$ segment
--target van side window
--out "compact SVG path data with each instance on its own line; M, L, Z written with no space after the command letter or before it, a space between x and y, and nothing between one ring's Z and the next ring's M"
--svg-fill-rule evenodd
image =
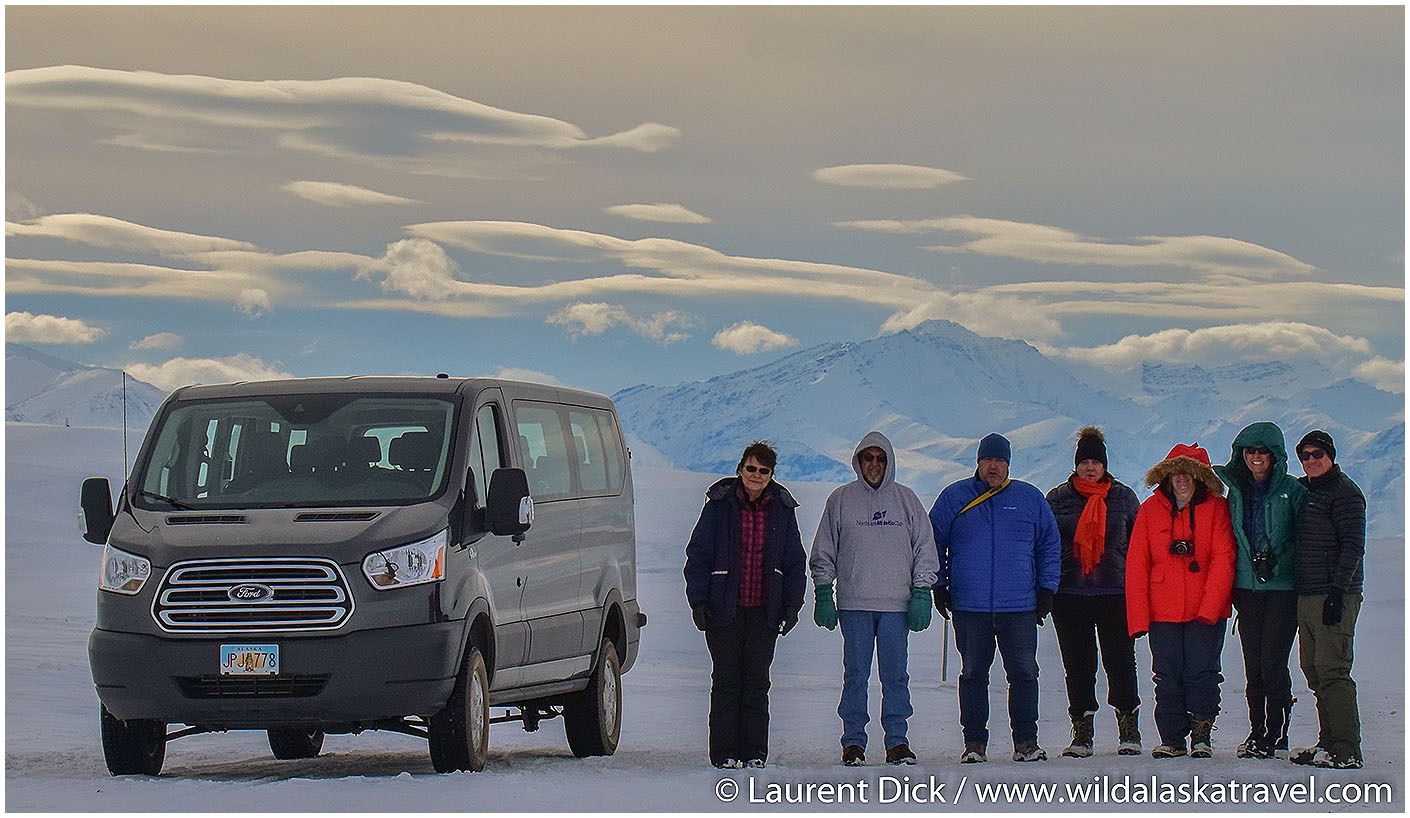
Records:
M570 426L576 447L581 490L584 495L602 495L620 491L621 458L610 414L597 410L574 408L568 412Z
M555 408L549 405L530 402L515 401L515 419L520 449L532 494L536 502L568 498L572 492L572 475L568 444L561 419Z
M471 450L469 454L470 468L474 476L476 506L483 509L487 504L488 481L494 470L500 468L503 464L498 418L498 407L494 404L485 404L477 413L474 432L470 442Z

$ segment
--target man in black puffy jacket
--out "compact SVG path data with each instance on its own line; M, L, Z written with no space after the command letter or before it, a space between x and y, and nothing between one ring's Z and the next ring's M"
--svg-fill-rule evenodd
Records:
M1295 751L1290 758L1295 763L1327 768L1353 769L1362 768L1360 724L1355 680L1351 676L1355 624L1362 601L1366 524L1366 501L1361 489L1335 464L1335 444L1327 432L1315 429L1303 437L1296 449L1306 475L1299 480L1308 488L1308 497L1297 518L1296 591L1298 595L1299 663L1316 700L1320 734L1316 745Z

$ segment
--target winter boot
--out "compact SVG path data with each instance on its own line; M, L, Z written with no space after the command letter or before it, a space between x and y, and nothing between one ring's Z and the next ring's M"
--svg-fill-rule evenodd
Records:
M1290 759L1291 763L1300 765L1319 766L1317 762L1319 758L1324 758L1329 755L1327 750L1319 744L1304 748L1300 748L1291 752Z
M1129 711L1116 711L1119 735L1118 755L1140 755L1142 751L1138 709L1133 709Z
M1216 729L1213 718L1205 719L1199 718L1191 714L1191 732L1190 737L1191 741L1190 754L1191 758L1212 758L1212 751L1211 732Z
M986 750L986 745L981 742L966 742L964 751L961 757L961 763L984 763L987 761Z
M1016 744L1012 756L1013 761L1018 762L1024 762L1047 761L1047 756L1045 750L1039 746L1036 740L1032 740Z
M1187 755L1185 740L1183 737L1177 740L1163 740L1152 752L1152 757L1159 759L1181 757Z
M1292 706L1297 701L1293 699L1292 704L1284 705L1268 702L1267 711L1267 729L1265 741L1262 746L1266 753L1266 757L1289 759L1289 743L1290 713Z
M1095 711L1088 711L1079 716L1072 716L1072 740L1070 745L1061 752L1064 757L1083 758L1093 756L1094 724Z
M1272 758L1267 739L1268 723L1272 713L1271 703L1264 697L1249 697L1248 707L1250 726L1250 733L1247 739L1236 748L1236 758Z

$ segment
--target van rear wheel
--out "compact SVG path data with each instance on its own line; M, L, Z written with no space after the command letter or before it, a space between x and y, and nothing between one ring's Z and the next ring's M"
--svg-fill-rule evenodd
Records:
M429 748L434 770L443 773L465 770L479 772L486 766L488 750L489 710L488 677L485 663L479 647L471 645L467 650L452 693L445 707L430 719L428 727Z
M164 761L166 738L166 724L160 721L147 719L122 720L115 717L100 703L101 737L105 760L110 773L115 776L130 775L159 775Z
M621 722L621 674L620 663L614 644L609 640L604 640L599 651L599 658L586 689L568 697L563 712L566 734L570 748L576 757L613 755L618 745Z
M276 759L284 760L314 758L319 755L325 736L322 730L294 728L290 729L268 729L267 736L271 750Z

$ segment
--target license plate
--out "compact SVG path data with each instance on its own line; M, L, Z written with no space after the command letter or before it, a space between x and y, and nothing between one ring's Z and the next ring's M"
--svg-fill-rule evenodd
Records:
M220 675L276 675L280 672L279 659L279 646L272 644L225 644L220 646Z

